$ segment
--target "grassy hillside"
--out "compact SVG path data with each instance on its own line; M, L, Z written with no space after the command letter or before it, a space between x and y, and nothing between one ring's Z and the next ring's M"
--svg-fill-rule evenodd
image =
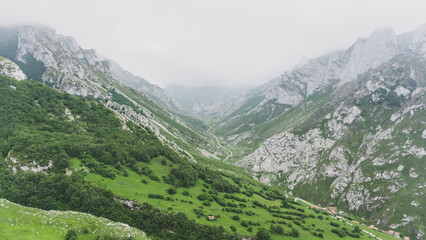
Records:
M244 236L254 236L258 239L314 239L318 238L337 239L342 237L368 239L368 235L333 218L326 212L316 212L285 196L282 191L261 184L251 179L239 169L207 158L196 156L197 163L189 161L161 143L152 132L133 123L120 120L115 113L98 103L71 96L30 80L19 82L0 75L0 155L0 197L28 206L51 210L71 210L84 212L122 222L142 230L155 239L240 239ZM213 216L215 220L208 220L208 216Z
M21 240L40 239L50 240L65 239L66 235L73 231L77 234L78 239L103 239L106 237L109 239L127 239L131 238L137 240L148 239L142 231L121 223L117 223L107 219L98 217L88 214L66 211L47 211L34 208L25 207L11 202L5 199L0 199L0 235L2 239L6 240L23 239Z

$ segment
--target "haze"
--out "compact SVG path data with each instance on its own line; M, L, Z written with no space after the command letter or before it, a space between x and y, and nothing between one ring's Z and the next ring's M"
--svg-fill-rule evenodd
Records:
M316 57L328 52L348 47L359 37L367 37L375 28L392 27L397 34L415 29L418 25L426 23L426 1L343 1L339 0L327 1L250 1L246 0L224 1L219 0L205 1L188 0L174 1L91 1L87 0L67 1L44 0L38 1L0 0L0 25L33 24L42 24L52 27L62 34L72 36L85 48L93 48L103 55L116 61L123 67L135 74L163 87L170 84L179 84L195 86L210 85L256 85L264 83L305 59Z

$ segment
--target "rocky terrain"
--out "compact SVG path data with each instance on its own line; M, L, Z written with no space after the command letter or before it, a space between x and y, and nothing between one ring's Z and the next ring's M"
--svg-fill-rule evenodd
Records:
M4 58L0 56L0 74L8 76L18 80L23 80L28 78L26 76L17 65L8 59Z
M215 155L226 154L212 142L207 141L202 128L206 128L201 122L190 117L181 118L169 112L180 114L185 113L178 104L164 93L163 89L123 69L115 62L100 55L94 50L83 49L72 37L64 36L47 27L33 26L20 26L20 27L0 29L0 55L12 60L30 78L62 91L75 95L96 99L103 102L111 109L122 115L123 120L128 119L138 124L142 124L153 131L166 143L187 155L191 155L187 150L195 151L200 154ZM200 151L201 146L204 150Z
M130 121L151 131L165 144L193 163L195 154L217 159L228 159L244 169L254 177L265 183L277 186L291 194L305 198L325 206L334 205L373 222L381 227L403 232L417 239L424 239L425 206L426 114L426 25L422 25L412 32L397 35L390 29L381 29L374 32L367 38L360 38L348 49L331 53L309 61L287 72L265 84L221 105L215 105L216 99L206 99L206 103L188 105L186 109L210 114L209 118L220 116L211 128L199 120L192 117L160 88L124 70L116 63L100 55L94 50L83 50L73 38L57 34L51 29L44 27L25 26L0 29L0 73L19 80L32 79L61 91L95 100L115 112L121 122L120 129L133 133L126 122ZM42 172L53 165L40 166L34 161L23 172ZM65 108L65 114L70 123L79 117ZM4 156L13 164L16 160L6 152ZM225 146L221 147L219 138ZM227 148L232 150L229 155Z
M396 36L391 29L377 30L366 39L358 39L350 48L310 60L304 65L284 74L258 89L256 93L246 98L237 110L222 119L216 132L223 135L235 147L251 144L256 147L244 150L236 164L244 168L265 183L281 186L296 195L325 204L335 204L346 209L356 211L362 216L376 221L377 225L407 232L419 239L424 237L424 221L425 193L426 128L425 98L426 74L426 24L412 32Z

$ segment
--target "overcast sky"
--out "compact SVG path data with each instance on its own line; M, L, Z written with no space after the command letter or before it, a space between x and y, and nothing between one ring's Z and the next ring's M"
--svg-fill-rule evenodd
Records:
M397 34L415 29L418 25L426 23L426 0L406 0L402 1L384 0L330 0L324 1L316 0L308 1L260 0L256 1L244 0L171 0L167 1L155 0L150 1L140 0L101 1L81 0L66 1L54 0L0 0L0 24L44 24L55 28L58 33L72 36L85 48L93 48L103 55L116 61L124 68L162 87L174 83L190 85L255 85L264 83L305 59L319 56L331 51L347 48L359 37L367 37L373 30L383 27L392 27Z

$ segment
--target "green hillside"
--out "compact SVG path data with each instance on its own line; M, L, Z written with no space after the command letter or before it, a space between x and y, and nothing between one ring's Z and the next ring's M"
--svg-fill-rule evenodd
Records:
M91 215L77 212L65 211L47 211L34 208L24 207L6 200L7 199L0 199L0 236L5 240L26 239L30 240L35 238L49 240L64 239L67 235L71 236L74 231L77 235L78 239L127 239L131 238L137 240L148 239L142 231L132 228L125 224L120 223L116 223L110 220L103 218L95 217Z
M72 210L91 214L128 224L145 232L153 239L240 239L245 236L254 236L259 239L310 239L371 238L367 234L360 231L359 226L353 227L333 218L328 212L312 210L288 197L281 191L254 181L235 167L209 159L196 156L196 162L192 162L161 143L150 130L119 119L116 114L99 103L62 93L39 83L29 80L19 82L4 76L0 76L0 189L0 197L27 206L50 210ZM393 239L384 234L381 239ZM207 220L212 215L215 220Z

